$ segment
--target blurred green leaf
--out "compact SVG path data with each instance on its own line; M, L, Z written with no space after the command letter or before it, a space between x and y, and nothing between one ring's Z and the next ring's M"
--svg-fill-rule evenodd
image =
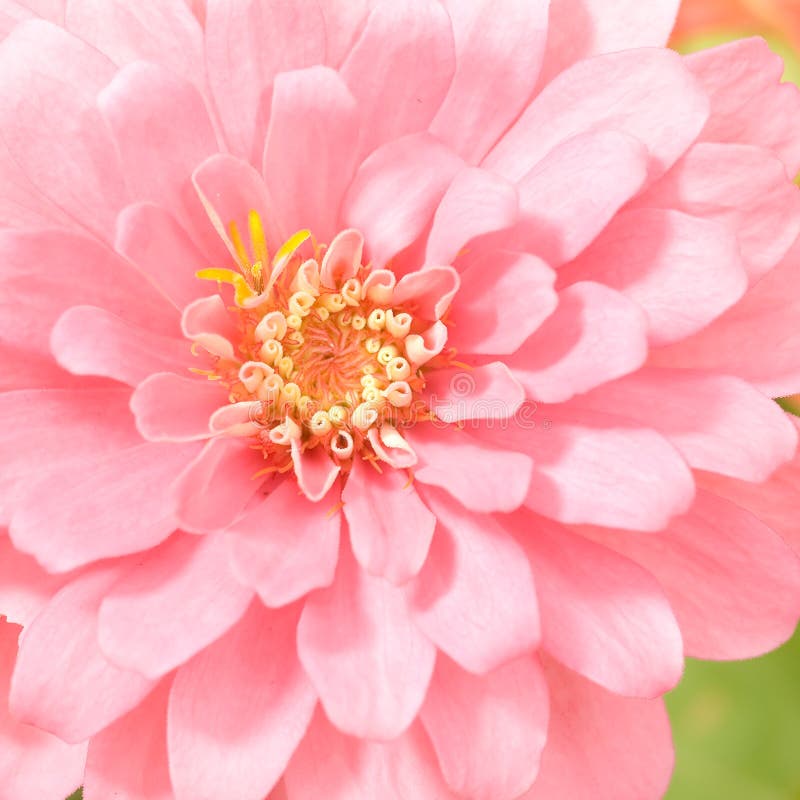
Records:
M688 661L684 681L668 698L676 749L676 770L667 800L800 800L800 632L789 643L774 653L752 661L724 663Z
M83 800L83 794L82 789L78 789L74 794L70 796L67 800Z

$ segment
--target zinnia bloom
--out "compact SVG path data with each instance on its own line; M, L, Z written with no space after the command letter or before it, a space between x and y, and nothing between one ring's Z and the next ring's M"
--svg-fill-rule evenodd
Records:
M672 768L669 726L660 696L679 681L684 655L726 659L757 655L788 638L800 614L800 567L787 543L797 429L770 398L800 390L800 245L798 90L778 83L782 65L757 39L686 58L666 49L677 0L386 1L209 0L206 7L175 0L16 1L3 4L5 38L0 47L0 315L1 611L3 712L0 780L10 798L58 800L82 782L87 800L317 800L515 800L646 800L662 796Z

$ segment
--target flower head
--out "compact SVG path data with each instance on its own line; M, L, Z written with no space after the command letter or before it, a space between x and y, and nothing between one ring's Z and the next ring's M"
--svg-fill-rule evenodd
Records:
M86 800L123 796L140 800L422 798L497 800L603 797L638 800L661 797L672 765L669 731L660 696L678 682L685 654L714 658L753 656L785 640L800 616L800 565L785 541L798 429L770 398L800 390L800 348L795 347L800 234L798 91L778 82L780 61L756 39L685 58L665 48L678 2L625 0L332 2L75 0L42 21L40 4L21 3L0 47L0 351L2 355L0 549L2 731L13 765L15 796L57 800L82 781Z

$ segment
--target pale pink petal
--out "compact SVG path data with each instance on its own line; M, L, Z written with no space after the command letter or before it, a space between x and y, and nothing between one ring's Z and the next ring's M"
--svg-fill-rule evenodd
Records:
M331 241L320 266L320 278L322 286L330 288L340 288L344 282L356 276L362 264L364 245L364 238L360 231L349 229L341 232Z
M228 398L224 389L219 383L198 377L184 377L171 373L157 373L144 381L138 386L131 399L131 409L136 418L137 428L143 437L153 442L181 442L206 439L211 436L209 418L214 411L227 403Z
M302 229L310 229L320 242L330 242L336 233L341 202L355 172L359 131L359 117L354 99L338 74L329 68L318 66L304 70L278 75L275 81L270 122L263 159L263 173L268 186L281 187L276 197L282 229L290 233Z
M743 263L752 282L762 277L786 254L800 232L800 195L789 179L784 164L763 148L742 145L701 143L694 146L675 166L671 171L634 203L639 207L673 208L708 219L724 222L735 232L741 249Z
M444 4L452 23L456 55L456 72L447 95L430 127L431 132L447 144L469 163L478 163L522 110L532 95L544 53L547 30L548 0L506 0L501 11L489 0L476 0L466 3L461 0L445 0Z
M342 468L332 460L325 448L319 446L309 450L302 450L299 440L295 439L291 445L292 458L298 485L305 496L312 502L318 502L329 492Z
M784 62L761 37L736 41L686 57L686 64L710 97L712 114L700 137L702 141L730 143L754 144L772 149L786 165L787 173L793 177L800 168L800 141L796 135L796 121L800 108L800 92L794 84L780 82L784 69Z
M671 441L693 468L713 471L755 482L763 482L778 466L794 457L798 437L795 428L776 404L740 379L682 370L648 368L615 382L607 384L575 400L577 407L612 413L640 423L659 432Z
M471 240L483 235L510 228L518 219L519 205L516 187L504 178L482 169L466 167L456 174L436 210L426 247L425 260L426 265L453 264Z
M553 288L555 273L544 262L529 254L504 251L488 251L473 261L461 275L461 286L449 316L451 325L448 342L460 352L504 355L515 352L556 309L558 298Z
M169 767L176 800L217 800L222 797L234 797L238 800L263 800L280 778L295 749L304 735L316 705L316 696L298 661L295 649L295 629L297 617L294 611L268 612L256 602L238 625L225 636L178 671L169 699L168 722Z
M546 682L538 661L525 657L509 663L484 676L478 677L465 672L447 658L440 658L421 715L422 722L431 739L447 784L460 795L478 800L514 800L534 782L547 736L549 705Z
M63 25L65 17L65 9L67 0L17 0L17 4L28 10L35 15L59 25Z
M381 579L370 576L361 570L347 550L343 548L334 585L312 595L306 601L297 632L298 652L304 667L319 694L327 715L337 728L354 736L377 739L393 739L409 727L423 702L435 662L435 648L419 631L409 616L402 590Z
M121 449L136 446L141 440L134 428L128 406L129 390L121 388L87 389L81 390L23 390L0 393L0 427L4 431L0 443L0 462L3 466L0 482L0 519L6 523L24 495L27 486L58 470L82 470L85 466Z
M648 314L650 341L654 344L663 344L685 338L706 326L742 297L747 287L747 275L742 265L739 247L735 233L718 221L691 216L677 211L656 209L633 209L618 215L599 238L574 262L560 272L560 278L565 281L596 280L622 292L641 306Z
M444 145L428 134L413 134L387 144L377 150L361 165L345 198L342 215L345 224L361 231L364 235L372 262L377 267L383 267L398 253L413 243L423 232L430 222L451 181L463 165L461 159Z
M361 34L370 12L381 0L319 0L319 4L322 11L326 26L326 63L334 67L338 68L347 56Z
M172 485L172 491L175 501L176 517L182 528L195 533L208 533L225 528L241 514L247 504L261 488L263 481L254 477L262 466L262 460L252 448L252 442L246 439L222 437L208 442L200 453L175 479Z
M287 0L265 4L259 0L214 0L208 5L205 29L205 51L210 85L216 106L221 116L226 138L233 154L259 164L268 123L273 81L278 73L323 63L325 56L325 21L317 3L298 4Z
M174 504L169 492L169 485L179 471L196 454L196 445L146 444L120 450L72 468L64 467L27 487L25 499L11 519L10 534L15 547L34 556L48 571L65 572L99 559L114 557L145 550L164 541L175 528Z
M188 363L192 363L189 344L183 339L156 334L124 320L111 312L92 306L74 306L61 315L51 333L51 350L59 364L73 374L104 376L135 386L151 374L166 371L183 371Z
M444 782L429 740L420 724L416 723L404 734L385 743L346 736L339 732L326 720L321 712L317 712L304 738L287 769L286 780L288 800L307 800L312 797L332 800L459 800L458 796L450 792Z
M68 215L100 237L111 239L115 214L128 200L119 156L110 133L94 103L96 93L114 76L114 65L94 48L55 25L39 20L31 20L18 25L0 45L0 126L9 154L39 191L56 205L67 210Z
M263 408L261 401L253 400L226 404L217 409L211 416L209 420L209 428L212 434L224 434L237 437L248 437L260 433L263 429L261 425L254 421L254 416L260 412Z
M344 514L348 523L352 550L361 567L371 574L385 578L395 584L403 584L419 572L427 556L436 521L434 516L424 504L404 473L391 469L379 473L361 459L356 458L343 492Z
M643 144L631 136L613 131L598 131L575 136L557 146L518 183L520 219L517 229L519 238L514 245L539 256L555 268L574 258L597 237L622 206L640 190L648 174L648 154Z
M101 730L136 706L149 694L155 684L138 673L122 670L111 664L103 655L97 642L97 613L103 597L120 575L120 568L103 568L84 574L61 590L25 631L13 675L9 702L12 713L22 721L57 735L65 741L75 743L83 741Z
M0 530L0 614L12 623L27 626L68 579L64 576L48 574L32 557L23 554L14 548L8 536Z
M416 465L418 459L413 449L400 432L389 423L384 423L380 429L372 427L368 433L368 440L379 459L395 469L407 469Z
M393 302L409 309L415 318L432 321L441 319L447 311L460 286L460 275L450 266L433 266L426 269L406 274L398 281L393 294Z
M98 106L112 133L121 158L126 184L133 200L153 202L170 212L181 222L189 217L184 196L191 194L191 176L194 169L207 158L218 151L215 134L200 92L190 82L178 78L164 67L149 63L137 62L121 70L97 98ZM170 265L172 269L187 268L182 265Z
M253 595L251 591L237 583L227 565L224 540L221 533L198 538L185 534L178 534L128 570L106 595L100 607L98 627L98 641L106 657L118 666L135 671L152 679L159 678L182 664L220 637L244 615Z
M3 699L0 705L0 783L6 798L25 798L31 800L60 800L75 790L82 782L86 750L86 744L69 745L52 735L16 720L8 712L6 701L17 649L17 639L21 628L0 620L0 695Z
M168 769L166 738L166 710L171 681L166 679L138 706L91 739L87 758L83 789L87 798L113 798L117 800L174 800Z
M219 154L210 157L195 170L192 180L208 219L219 237L225 244L231 257L236 260L237 256L229 235L229 224L235 222L243 236L246 235L249 213L254 210L259 216L263 225L268 245L273 251L278 249L292 232L283 231L278 225L275 212L275 205L260 173L245 161L227 154ZM217 5L228 5L227 0L223 0Z
M699 369L743 378L770 397L788 396L800 391L800 327L796 324L800 314L800 298L786 287L800 286L800 239L781 263L754 286L739 303L702 331L679 343L653 351L650 362L659 366Z
M614 130L633 136L645 145L652 158L651 173L666 171L683 153L699 134L708 116L708 101L677 53L664 49L649 49L614 53L580 61L549 83L485 160L485 166L513 180L519 180L558 144L581 133L603 130Z
M233 343L239 339L240 333L236 323L236 319L227 306L220 294L199 298L188 305L183 311L181 326L185 337L196 342L210 353L224 359L233 361L237 358Z
M130 264L96 241L86 237L59 231L26 232L4 229L0 234L0 262L3 268L0 277L0 340L27 353L50 356L50 330L64 310L76 305L93 305L107 310L154 333L170 336L179 335L179 314L173 305L162 295Z
M646 531L663 530L671 517L687 511L694 497L694 484L691 472L677 450L659 434L614 416L573 410L560 411L552 406L542 410L549 422L525 440L526 450L535 463L526 505L546 516L566 523L586 523Z
M550 80L575 62L593 55L635 48L662 47L666 44L675 22L680 0L652 0L644 4L640 0L551 0L546 56L542 71L542 82Z
M548 661L545 666L551 702L551 711L547 742L536 784L518 800L606 800L657 800L663 797L670 780L674 760L669 721L663 701L625 698L613 694Z
M407 0L402 3L380 3L373 9L359 39L341 67L341 74L358 102L364 122L359 150L365 155L391 140L426 129L438 110L449 88L455 69L453 34L449 16L441 4L432 0Z
M209 266L209 262L192 239L168 212L152 204L142 203L126 207L117 218L116 229L115 249L135 264L137 268L158 286L161 290L179 309L197 299L208 294L210 283L197 279L194 273Z
M638 369L647 357L647 319L639 307L622 294L599 283L580 282L559 293L557 307L541 326L506 362L531 399L547 402L562 402L575 395Z
M202 84L204 73L201 28L183 0L163 0L131 4L125 0L70 0L66 4L66 28L105 54L116 64L121 66L140 59L157 62L181 77Z
M469 420L506 420L514 416L525 400L525 390L503 362L492 362L467 370L457 367L433 371L426 378L425 396L430 408L442 422L453 423Z
M536 584L542 622L542 647L565 665L613 692L627 696L656 697L673 688L683 672L683 646L680 629L663 589L652 575L637 564L556 524L530 513L519 512L505 522L529 557ZM637 533L632 535L644 539L650 538Z
M597 531L599 540L641 564L661 582L680 625L688 656L709 659L740 659L758 656L778 646L791 637L800 617L800 563L780 537L755 516L733 502L700 490L690 513L673 521L666 531L653 538L619 532Z
M318 502L312 502L299 492L295 482L289 479L284 481L266 497L260 499L239 519L231 525L226 534L227 555L233 574L245 585L253 588L267 607L279 607L294 602L315 589L328 586L333 582L338 560L341 520L337 507L338 496L335 490Z
M409 602L414 621L434 644L470 672L486 673L517 657L533 651L539 644L540 632L537 600L533 577L523 550L491 516L469 513L440 493L426 492L425 497L438 520L429 558L420 574L409 587Z
M533 466L530 458L522 453L497 448L474 437L466 431L450 426L444 428L440 424L425 424L408 430L405 435L418 457L419 463L414 472L415 478L424 483L444 488L468 509L478 512L511 511L521 506L528 491Z

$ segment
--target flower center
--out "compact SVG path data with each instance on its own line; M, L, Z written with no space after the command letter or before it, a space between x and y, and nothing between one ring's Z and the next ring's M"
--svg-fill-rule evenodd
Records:
M395 429L431 415L419 396L425 385L423 328L406 309L392 302L395 279L390 271L361 264L361 235L349 230L336 237L329 247L315 244L308 231L294 235L276 254L270 272L266 275L267 253L258 216L250 212L252 258L232 224L231 240L242 274L224 270L204 270L197 277L232 283L236 296L235 310L240 331L236 360L218 357L210 376L229 388L231 403L248 404L248 425L239 429L253 436L269 464L267 470L288 471L292 466L292 445L306 450L322 446L344 468L356 454L374 459L373 436L387 425ZM302 258L297 251L309 242L313 245L313 257Z

